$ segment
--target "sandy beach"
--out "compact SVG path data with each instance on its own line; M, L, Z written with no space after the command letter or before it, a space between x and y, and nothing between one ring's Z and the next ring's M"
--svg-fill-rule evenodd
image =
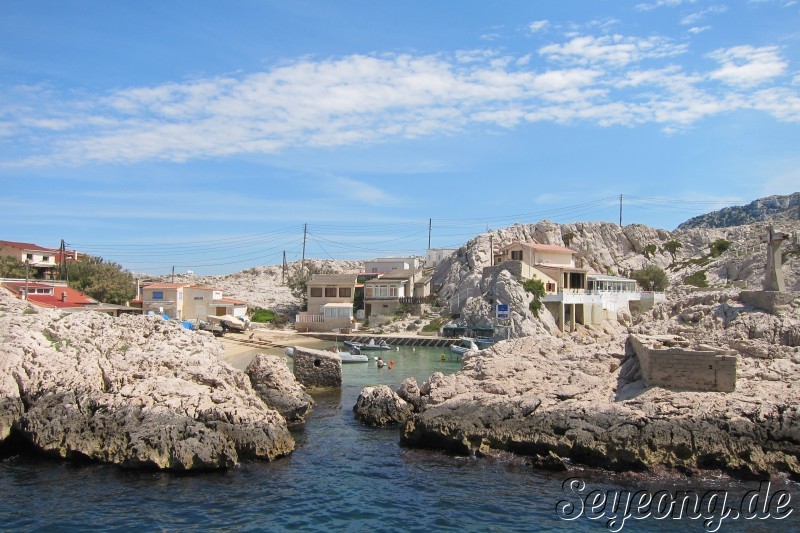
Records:
M332 345L331 341L326 341L299 334L293 330L256 329L243 334L235 333L229 333L220 338L225 350L224 358L225 362L238 369L245 369L257 353L263 353L277 355L283 355L286 346L303 346L315 348L326 348ZM257 346L242 344L242 341L265 341L272 346ZM252 333L253 338L249 339Z

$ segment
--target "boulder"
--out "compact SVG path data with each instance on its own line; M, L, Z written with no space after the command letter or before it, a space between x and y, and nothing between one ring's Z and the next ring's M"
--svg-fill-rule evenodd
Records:
M403 424L412 414L411 405L401 398L386 385L363 388L354 407L356 418L367 425L376 426L385 426Z
M302 422L311 412L314 401L306 391L304 386L297 381L287 365L284 357L264 354L258 354L244 371L249 377L254 390L269 407L279 412L290 424Z
M210 333L188 331L178 323L157 317L126 315L116 318L90 311L64 314L57 310L35 310L5 294L0 294L0 395L0 439L17 437L41 452L58 457L87 459L134 467L179 470L227 468L245 459L274 459L291 452L295 446L283 417L264 403L254 391L247 376L222 362L223 347Z

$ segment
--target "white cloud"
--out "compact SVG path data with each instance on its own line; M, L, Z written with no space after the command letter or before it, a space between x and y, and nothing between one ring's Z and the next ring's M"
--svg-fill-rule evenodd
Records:
M372 185L363 182L348 178L341 177L334 180L337 191L347 191L348 198L367 203L371 205L383 205L387 204L391 197L388 193Z
M780 57L777 46L756 47L745 45L724 49L718 49L707 55L721 64L720 68L710 73L710 77L735 86L750 87L764 83L775 77L780 76L785 70L788 64Z
M707 117L744 109L759 110L783 121L800 122L800 76L777 83L788 67L776 47L741 46L713 51L709 56L720 64L709 71L686 70L676 62L688 46L657 37L639 38L618 36L578 37L540 48L539 54L552 61L544 68L539 57L500 55L496 50L478 50L436 55L387 54L357 55L321 60L308 58L261 72L144 87L131 87L105 94L69 100L50 90L25 94L25 105L5 106L0 127L4 150L0 166L105 163L125 164L148 160L184 161L201 158L223 158L243 154L272 154L289 148L350 146L455 134L469 128L512 128L526 122L589 123L602 126L658 124L667 132L681 132ZM362 202L387 202L382 190L361 188Z
M689 32L693 34L699 34L703 32L707 31L711 29L711 26L705 25L707 26L695 27L689 28L688 31Z
M727 6L721 5L715 5L707 8L690 14L682 18L680 22L683 25L691 25L695 24L706 17L707 15L714 14L719 14L723 13L727 11Z
M610 35L601 37L583 36L576 37L566 43L548 45L539 49L539 54L553 60L583 64L606 63L611 65L620 66L650 58L660 58L674 56L685 53L688 47L684 44L674 44L668 39L661 37L636 38L619 35Z
M645 3L637 4L634 8L640 11L648 11L662 7L674 7L686 4L692 4L696 2L696 0L656 0L655 2L649 3Z
M539 20L531 22L528 26L528 28L532 33L536 33L541 31L545 29L549 24L549 20L543 19L545 20Z

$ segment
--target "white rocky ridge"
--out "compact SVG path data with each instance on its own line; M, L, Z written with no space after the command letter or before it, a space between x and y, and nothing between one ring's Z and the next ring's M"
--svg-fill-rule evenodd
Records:
M218 340L206 332L190 332L177 323L153 317L127 315L117 318L94 312L63 314L57 311L35 309L3 292L0 297L0 443L11 436L42 452L64 458L84 458L134 467L185 470L230 467L245 459L273 459L291 452L295 446L283 416L268 407L253 389L248 376L222 362L223 349Z

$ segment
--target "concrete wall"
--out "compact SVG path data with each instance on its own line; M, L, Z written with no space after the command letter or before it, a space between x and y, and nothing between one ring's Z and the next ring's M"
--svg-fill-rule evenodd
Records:
M328 352L300 347L294 347L294 375L301 384L309 388L337 388L342 386L342 365L341 360L338 356Z
M629 340L639 359L644 382L648 386L660 386L677 389L704 391L731 392L735 391L737 356L729 353L721 353L715 350L698 347L689 347L687 342L679 337L671 336L648 337L631 335Z
M800 298L800 292L751 291L741 291L740 296L740 301L750 306L765 310L771 314L777 314L788 307L794 299Z

